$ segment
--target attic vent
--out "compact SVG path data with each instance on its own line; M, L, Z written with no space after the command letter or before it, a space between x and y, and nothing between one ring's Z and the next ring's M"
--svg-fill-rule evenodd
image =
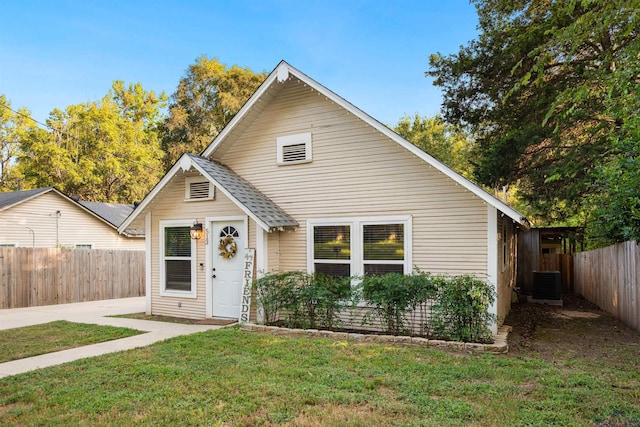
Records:
M297 162L306 160L306 146L305 142L300 144L294 144L283 147L282 151L283 163Z
M209 182L191 182L190 185L190 199L204 199L209 197Z
M185 183L185 199L189 201L206 200L210 200L214 198L214 186L207 180L200 177L187 177Z
M311 133L302 133L304 134L299 134L280 137L277 138L277 164L282 165L297 164L302 163L311 162L312 158L311 145Z

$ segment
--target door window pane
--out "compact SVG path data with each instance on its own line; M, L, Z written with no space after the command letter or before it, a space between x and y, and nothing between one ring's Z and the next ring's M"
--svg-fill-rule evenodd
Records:
M314 259L331 260L350 260L350 226L346 225L331 226L318 226L314 227Z
M382 224L378 225L363 225L363 254L365 260L404 260L404 224Z

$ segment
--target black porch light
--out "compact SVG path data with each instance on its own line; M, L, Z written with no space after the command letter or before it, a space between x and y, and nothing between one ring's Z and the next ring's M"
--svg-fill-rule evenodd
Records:
M190 234L191 238L195 240L199 240L202 238L203 234L203 227L202 223L201 223L196 220L193 225L190 229Z

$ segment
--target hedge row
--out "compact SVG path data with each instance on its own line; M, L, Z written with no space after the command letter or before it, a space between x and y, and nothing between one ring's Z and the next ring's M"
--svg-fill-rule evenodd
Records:
M433 338L470 342L490 342L492 337L489 327L496 317L487 311L496 298L493 289L487 282L470 275L453 276L433 275L418 271L411 275L392 273L380 276L352 277L336 277L318 273L312 274L296 271L267 274L255 282L258 303L267 325L281 324L287 327L338 330L366 326L370 329L376 325L383 325L381 332L396 335L418 335ZM365 307L367 312L358 325L341 313L348 312L353 313L356 306L360 308ZM413 328L416 318L422 319L418 333Z

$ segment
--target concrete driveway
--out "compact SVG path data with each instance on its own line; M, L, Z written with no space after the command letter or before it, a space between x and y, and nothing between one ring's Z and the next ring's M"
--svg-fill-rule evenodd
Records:
M51 322L57 320L65 320L73 322L125 327L148 332L129 337L46 354L29 358L0 363L0 378L18 374L50 366L57 365L76 360L145 346L170 338L225 327L217 325L190 325L142 320L106 317L114 315L145 312L145 298L141 297L129 298L35 307L0 310L0 330L9 329Z

